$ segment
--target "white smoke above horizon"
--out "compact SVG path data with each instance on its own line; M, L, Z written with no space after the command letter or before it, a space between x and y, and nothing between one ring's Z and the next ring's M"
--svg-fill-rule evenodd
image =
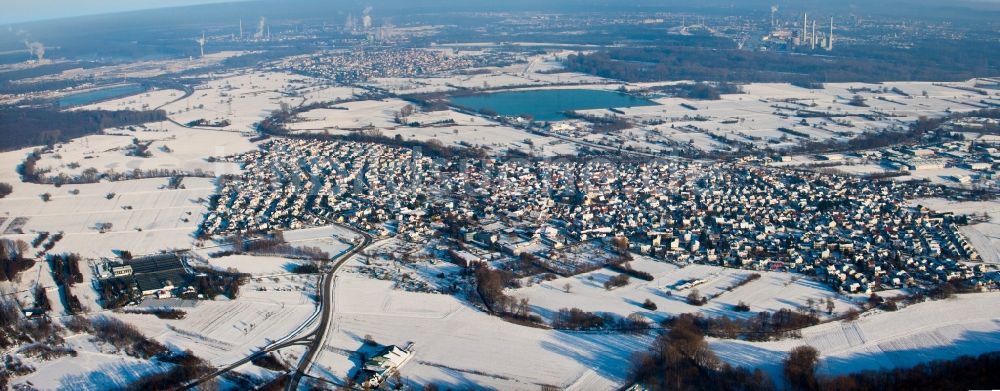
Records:
M29 41L25 40L24 43L27 48L32 56L36 57L38 61L42 61L44 59L45 51L45 47L43 43L35 41Z
M362 24L363 28L367 30L372 27L372 17L371 13L373 10L373 6L367 6L363 11Z
M16 35L20 38L32 57L33 57L38 61L43 61L46 51L45 45L42 42L34 40L26 30L21 29L16 32ZM12 27L8 25L8 31L13 31Z
M266 22L266 18L262 15L259 20L258 27L257 31L255 35L255 38L259 39L263 39L265 35Z

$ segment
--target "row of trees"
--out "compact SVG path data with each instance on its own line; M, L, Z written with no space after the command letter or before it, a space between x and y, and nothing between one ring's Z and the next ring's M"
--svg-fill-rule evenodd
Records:
M249 239L240 234L234 234L227 238L226 242L231 246L232 250L213 253L209 255L213 257L218 257L235 254L242 254L246 253L256 255L282 256L303 259L319 260L321 261L330 259L330 254L318 247L310 246L295 247L286 242L281 231L277 231L268 236L257 238Z
M801 389L810 390L807 386L817 385L811 389L836 391L891 390L907 391L912 390L959 390L996 388L1000 381L1000 352L991 352L976 357L970 356L962 356L952 360L943 360L920 364L910 368L901 368L886 370L868 371L815 380L815 365L812 366L812 379L810 379L809 367L798 365L799 380L803 386ZM812 358L807 353L805 359Z
M618 287L622 287L628 285L629 281L629 276L626 274L619 274L612 277L607 280L603 285L606 290L610 290Z
M569 330L606 330L629 331L640 331L647 330L651 327L651 323L641 314L637 313L630 314L628 317L622 318L609 313L597 313L589 312L576 308L562 308L555 315L552 321L552 327L556 329Z
M799 313L786 308L775 312L760 312L755 316L746 318L714 317L707 317L691 314L683 314L665 321L665 325L672 326L679 323L689 323L699 329L701 333L714 337L732 339L736 338L754 341L764 341L776 338L791 337L797 336L800 329L820 323L819 318L813 315Z
M655 277L650 273L632 268L629 262L625 261L620 264L616 263L610 263L606 265L608 269L636 278L646 281L652 281Z
M524 298L519 300L504 293L505 287L513 286L516 280L511 272L490 268L486 263L478 263L471 266L475 269L473 273L476 284L476 292L490 312L500 316L537 324L543 322L539 316L531 313L528 299Z
M793 390L816 391L904 390L943 390L988 389L1000 384L1000 352L987 353L976 357L970 356L961 356L952 360L940 360L919 364L914 367L863 371L857 373L828 377L818 377L816 373L820 363L818 351L814 347L804 345L792 349L783 363L783 372L788 384Z
M75 253L66 253L57 255L49 255L48 260L53 276L53 278L57 285L72 285L83 282L83 276L79 265L82 259L80 255Z
M787 385L786 389L807 391L904 390L937 390L988 389L1000 384L1000 352L985 353L977 357L962 356L952 360L933 361L911 367L868 371L829 377L818 377L816 372L820 364L820 351L810 346L799 346L791 350L783 363L783 375ZM719 360L705 342L703 330L694 316L682 316L673 321L669 330L654 341L651 351L637 354L633 359L632 380L650 390L775 390L774 382L758 369L752 372L742 368L733 368Z

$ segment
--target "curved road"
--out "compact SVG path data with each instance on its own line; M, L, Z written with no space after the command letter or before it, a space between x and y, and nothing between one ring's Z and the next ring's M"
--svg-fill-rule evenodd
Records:
M363 250L372 243L372 237L367 233L345 226L343 226L363 236L363 242L341 257L328 274L324 275L322 283L320 322L318 328L312 333L313 337L311 344L307 345L308 350L301 360L288 385L287 390L297 390L300 380L310 369L316 357L324 345L326 340L333 312L333 285L337 271L347 259Z
M221 375L257 358L274 351L296 345L307 345L307 351L293 374L288 386L289 391L297 389L302 376L306 374L325 342L333 314L333 285L335 274L339 269L349 258L363 250L372 243L372 237L368 233L346 226L342 226L362 236L363 240L361 244L355 246L349 251L343 254L338 258L329 272L323 275L319 292L320 308L320 319L318 327L304 335L270 345L239 360L184 385L180 389L184 390L191 389L209 380Z

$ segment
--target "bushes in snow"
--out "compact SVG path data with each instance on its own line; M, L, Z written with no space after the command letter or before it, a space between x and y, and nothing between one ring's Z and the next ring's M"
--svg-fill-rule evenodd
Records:
M762 390L774 390L774 385L766 375L758 369L751 373L747 369L731 367L720 360L709 347L700 328L693 323L691 318L682 318L673 323L669 331L659 336L653 344L650 352L637 354L634 358L631 373L632 380L650 391L669 390L739 390L745 391Z
M646 330L651 326L648 320L640 314L636 313L632 314L625 318L622 318L609 313L596 313L584 311L578 308L562 308L555 315L552 321L552 327L557 329L570 330L611 330L634 331Z
M654 279L653 275L647 272L642 271L631 268L631 266L627 261L621 264L617 264L611 263L605 266L609 269L635 278L637 278L646 281L651 281Z
M134 326L112 317L103 316L91 319L90 330L97 340L113 346L126 353L127 355L139 358L147 359L167 352L167 348L160 343L145 336Z
M624 286L628 285L629 281L629 276L625 274L619 274L619 275L612 277L604 283L604 288L608 290L615 288Z
M785 308L775 312L760 312L755 316L747 318L706 317L689 314L683 314L665 321L666 325L670 326L679 321L689 322L700 329L703 334L713 337L732 339L744 339L752 341L765 341L777 338L798 336L798 331L803 328L820 323L819 318L813 315L798 313Z
M15 240L3 239L0 243L0 281L8 281L12 280L22 271L30 268L34 265L34 261L27 258L28 244L21 240Z

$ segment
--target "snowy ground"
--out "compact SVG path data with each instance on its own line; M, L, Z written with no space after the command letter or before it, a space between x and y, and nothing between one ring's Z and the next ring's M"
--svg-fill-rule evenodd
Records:
M996 305L1000 292L961 295L952 299L915 304L895 312L878 312L869 314L854 322L835 322L813 326L802 331L803 338L770 342L749 342L730 340L711 340L710 345L723 360L735 365L765 370L774 379L781 379L781 362L792 348L802 345L809 345L818 349L821 355L819 370L820 375L842 374L869 369L908 367L927 361L954 358L961 355L975 355L996 350L1000 345L1000 306Z
M45 153L37 164L39 168L52 169L48 176L63 174L76 176L91 168L100 173L109 172L122 173L134 170L182 170L190 172L200 170L218 175L239 172L238 166L232 163L210 162L206 158L244 153L257 147L246 138L236 133L196 129L188 129L169 122L147 123L144 129L133 131L122 129L110 129L105 134L82 137L57 146L52 153ZM148 144L149 157L128 156L134 138ZM5 153L1 155L14 161L23 160L24 154Z
M641 130L654 132L650 137L667 139L684 143L691 142L700 149L721 148L725 146L710 138L710 134L760 146L776 148L797 143L806 139L777 130L785 128L806 134L812 141L841 140L868 131L880 130L892 126L903 126L921 116L943 116L949 111L968 111L976 109L982 96L966 91L926 82L891 82L876 85L861 83L827 83L824 90L811 90L785 84L761 83L743 85L744 94L723 95L720 100L710 101L669 98L653 99L661 105L623 108L624 115L638 123L654 119L666 120L665 124L640 126ZM824 118L805 118L794 117L795 110L816 110L850 115L841 119L851 125L838 124ZM864 97L869 107L857 107L846 104L855 94ZM876 112L891 116L884 119L874 120L861 117ZM590 114L601 116L614 113L604 109L584 111ZM629 145L642 146L642 137L629 137ZM890 91L880 92L884 88L896 88L911 96L907 97ZM849 89L870 88L873 92L853 92ZM641 87L664 83L641 83L630 87ZM972 82L950 83L957 86L971 86ZM696 111L681 105L691 105ZM692 127L698 130L682 128Z
M259 72L255 71L230 75L210 81L195 88L194 93L189 97L167 105L163 108L171 119L183 124L202 119L209 121L229 120L230 125L220 128L224 130L244 132L254 130L253 125L266 117L284 103L292 107L308 102L333 100L352 96L350 89L340 88L325 88L325 83L303 76L278 72Z
M139 111L144 110L153 110L173 101L178 99L183 96L183 91L168 89L161 89L157 90L153 90L138 94L74 108L71 110L135 110Z
M296 121L288 126L292 131L308 133L348 134L354 131L371 126L376 127L381 134L388 137L398 136L408 139L422 141L437 140L447 145L458 146L481 146L500 152L512 147L544 156L575 153L576 149L573 144L554 138L530 133L494 122L481 117L464 114L449 110L430 112L418 112L407 118L408 122L419 122L424 126L414 127L397 124L394 120L395 115L408 103L397 98L380 101L362 101L339 104L335 106L346 109L319 109L300 114Z
M76 357L64 357L56 360L32 362L36 370L27 376L11 378L10 385L31 383L33 389L46 390L64 389L83 390L102 390L125 387L129 384L148 374L166 370L166 365L123 355L113 351L102 351L102 347L91 342L89 335L76 335L67 338L67 343L79 353Z
M682 268L645 257L638 257L630 263L634 269L648 272L654 276L653 282L632 278L627 286L606 290L602 284L619 273L606 269L602 269L566 278L560 278L510 292L515 297L528 298L534 312L549 320L558 309L575 307L592 312L608 312L624 317L637 312L654 321L660 321L668 316L686 313L702 313L708 316L745 317L748 313L733 312L733 307L741 301L749 305L751 314L762 311L776 311L782 308L798 309L806 306L808 298L817 302L833 296L838 314L853 307L850 297L838 295L825 286L802 276L778 272L758 272L705 265L688 265ZM685 297L695 288L703 296L720 295L703 306L694 306L687 303ZM679 281L688 281L700 278L706 282L688 289L678 290L673 288ZM762 277L728 292L724 290L743 280L752 273L760 273ZM657 310L651 311L641 308L647 298L657 304ZM565 284L570 284L570 292L565 291Z
M198 356L210 361L214 365L224 365L240 359L270 343L293 332L316 310L316 304L313 298L315 276L292 276L256 278L242 287L238 298L232 301L221 298L211 301L193 301L193 308L171 302L166 302L188 313L182 320L163 320L152 315L115 313L115 316L138 327L146 335L154 338L168 346L173 346L181 350L190 349ZM145 305L158 306L162 303L154 302Z
M652 337L557 332L515 325L485 314L448 295L405 292L391 289L391 282L372 280L347 273L338 277L336 288L335 329L312 371L313 375L342 380L357 364L357 358L349 354L362 346L364 335L371 335L378 343L404 345L408 342L414 342L415 355L401 370L402 377L415 385L434 383L445 388L481 388L511 390L536 390L542 385L552 385L562 389L583 390L616 390L625 379L631 354L647 348Z

